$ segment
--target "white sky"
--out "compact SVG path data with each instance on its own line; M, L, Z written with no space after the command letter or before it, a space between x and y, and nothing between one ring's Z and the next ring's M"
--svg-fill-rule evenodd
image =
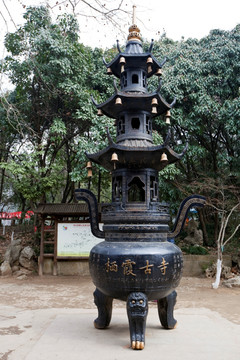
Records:
M120 42L120 46L125 44L129 26L132 22L132 6L136 5L137 9L136 14L137 19L136 23L140 27L143 38L149 40L153 39L157 40L165 29L166 35L174 40L180 40L182 36L186 39L190 37L199 39L209 34L210 30L214 29L231 30L240 22L240 0L171 0L98 0L102 4L106 4L107 7L113 8L122 1L122 8L125 12L121 13L119 21L121 25L121 31L107 22L99 15L94 19L88 16L96 16L96 14L83 4L82 0L71 0L72 3L78 3L76 10L80 27L80 41L89 46L106 48L116 44L117 38ZM3 45L4 37L7 32L12 32L16 31L17 27L23 24L24 20L22 16L26 10L26 6L46 4L50 4L50 12L53 19L58 15L68 11L72 11L70 3L66 0L0 0L0 60L6 56L6 52ZM9 86L8 80L0 73L0 92L6 90ZM87 0L90 4L95 5L95 0Z
M186 39L190 37L200 38L206 36L210 30L218 28L226 30L232 30L240 21L240 0L201 0L197 1L191 0L123 0L122 8L127 11L131 12L133 3L137 6L137 23L141 30L142 36L148 40L159 38L159 33L162 34L164 28L167 36L175 40L180 40L182 36ZM128 27L131 22L131 15L121 15L123 19L122 24L123 35L115 28L108 24L104 25L100 16L96 17L98 21L80 16L78 17L80 25L81 33L80 39L85 45L103 47L110 47L119 39L120 43L124 44L128 31ZM2 41L5 33L15 31L14 23L17 26L23 23L22 15L26 9L23 8L23 5L29 6L44 3L48 1L51 6L56 5L57 0L0 0L0 40ZM70 5L66 7L63 0L58 0L59 5L52 8L51 12L52 16L62 13L70 9ZM101 0L99 2L114 5L120 2L120 0ZM76 9L79 13L83 6L79 0L74 0L79 2ZM90 3L94 4L93 0L89 0ZM61 10L58 9L61 5Z
M165 31L167 36L175 40L180 40L182 36L186 39L190 37L199 39L208 35L210 30L214 29L231 30L240 22L240 0L164 0L122 0L122 7L125 12L120 14L121 31L107 22L99 15L94 19L89 17L89 15L95 16L96 14L83 4L82 0L71 0L72 3L78 3L76 10L80 27L80 41L89 46L94 47L101 47L105 48L110 47L119 40L121 45L125 44L129 26L132 22L132 6L136 5L137 24L140 28L143 38L149 40L153 39L157 40L161 34ZM6 56L6 52L3 45L4 37L7 32L14 32L18 26L22 25L24 21L22 16L26 10L26 6L46 4L50 4L50 12L53 19L58 15L71 10L71 4L66 0L0 0L0 60ZM98 0L102 4L106 4L107 7L114 8L121 0ZM9 86L8 81L0 73L0 91ZM94 5L94 0L87 0L90 4Z

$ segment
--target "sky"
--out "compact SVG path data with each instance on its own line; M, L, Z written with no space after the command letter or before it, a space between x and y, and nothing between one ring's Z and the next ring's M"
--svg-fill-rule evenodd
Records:
M125 44L128 33L128 29L132 22L132 7L136 4L136 22L140 29L142 37L149 41L152 39L157 40L165 32L167 36L175 40L186 39L190 37L199 39L208 35L211 29L232 30L240 21L240 0L201 0L199 1L189 0L86 0L94 7L98 1L102 4L106 4L106 8L114 9L121 1L121 5L122 12L118 12L118 16L117 20L120 25L120 30L94 11L88 6L84 5L83 0L71 0L72 4L77 4L75 11L80 27L80 41L85 45L96 47L109 48L119 40L121 46ZM44 5L48 4L51 15L54 21L57 16L66 12L72 12L72 6L68 0L0 0L0 59L2 59L7 55L3 45L4 37L7 32L13 32L24 23L23 15L27 6L34 5ZM3 85L5 79L0 75L0 85Z
M142 36L147 40L156 39L165 31L167 36L175 40L180 40L182 36L186 39L190 37L195 37L199 39L207 35L211 29L215 29L232 30L240 21L240 0L203 0L199 1L189 0L169 0L165 1L157 0L122 0L122 9L129 13L124 13L120 14L121 32L115 27L100 18L102 17L97 15L96 19L78 15L80 27L80 41L92 47L111 47L119 38L120 42L124 43L128 32L128 28L132 21L131 16L132 6L136 4L136 9L137 25L140 27ZM0 0L0 40L4 39L4 34L8 31L15 31L15 28L23 23L22 15L26 9L22 6L39 5L48 2L50 6L50 11L53 17L65 12L71 10L71 5L64 0ZM76 7L76 13L85 12L85 15L96 15L87 8L85 8L81 0L72 0L79 3ZM113 7L121 1L119 0L100 0L101 3L106 3L106 6ZM96 0L88 0L93 6Z

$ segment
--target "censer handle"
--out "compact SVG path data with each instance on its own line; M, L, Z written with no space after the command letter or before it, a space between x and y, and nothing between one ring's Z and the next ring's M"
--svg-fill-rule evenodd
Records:
M88 205L89 212L90 218L91 230L93 235L99 238L104 238L105 236L105 232L99 229L98 212L98 206L97 201L95 196L90 190L84 189L76 189L75 192L76 199L79 201L81 200L85 201Z
M168 238L169 239L177 237L181 231L185 223L185 221L187 217L188 210L193 207L202 207L204 206L206 202L206 198L202 196L198 195L193 195L184 199L181 204L179 209L175 223L174 228L171 232L169 232L167 236Z

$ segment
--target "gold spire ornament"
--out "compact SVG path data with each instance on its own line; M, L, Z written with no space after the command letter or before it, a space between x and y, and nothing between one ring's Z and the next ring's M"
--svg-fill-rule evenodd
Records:
M129 34L127 40L130 41L134 40L142 42L141 41L140 30L136 24L136 7L137 6L133 5L133 9L132 24L129 28Z

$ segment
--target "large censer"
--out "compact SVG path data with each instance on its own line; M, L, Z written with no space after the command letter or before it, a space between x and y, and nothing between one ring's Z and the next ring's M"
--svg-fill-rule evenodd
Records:
M97 329L105 328L110 324L112 309L112 303L114 298L126 301L129 324L131 348L140 350L144 348L145 340L145 329L149 300L157 300L160 322L164 328L171 329L175 327L176 321L173 316L173 312L177 294L175 290L181 279L183 262L181 250L169 240L176 237L179 233L185 220L189 208L195 206L203 206L205 201L204 197L194 195L184 200L180 207L174 229L169 232L169 213L167 203L159 203L158 177L161 170L168 165L178 161L183 156L186 149L180 154L175 153L168 145L167 141L162 145L157 146L153 145L152 132L152 119L162 114L166 114L166 122L170 120L170 110L174 103L169 104L160 96L160 87L153 93L148 93L147 80L154 75L161 77L161 69L165 61L159 63L152 54L153 41L147 53L143 51L140 35L140 31L133 21L133 25L129 29L129 34L126 49L122 53L118 45L119 54L109 63L104 62L107 68L107 74L112 74L120 80L121 90L114 83L115 93L105 102L99 105L93 100L99 116L104 115L116 119L117 136L115 144L108 133L109 146L94 154L87 154L89 161L99 164L112 173L112 203L102 206L103 231L99 229L96 198L90 190L80 189L76 190L76 199L88 201L91 220L91 227L93 235L106 239L92 248L89 260L90 273L96 288L94 295L95 303L98 309L98 316L94 323Z

